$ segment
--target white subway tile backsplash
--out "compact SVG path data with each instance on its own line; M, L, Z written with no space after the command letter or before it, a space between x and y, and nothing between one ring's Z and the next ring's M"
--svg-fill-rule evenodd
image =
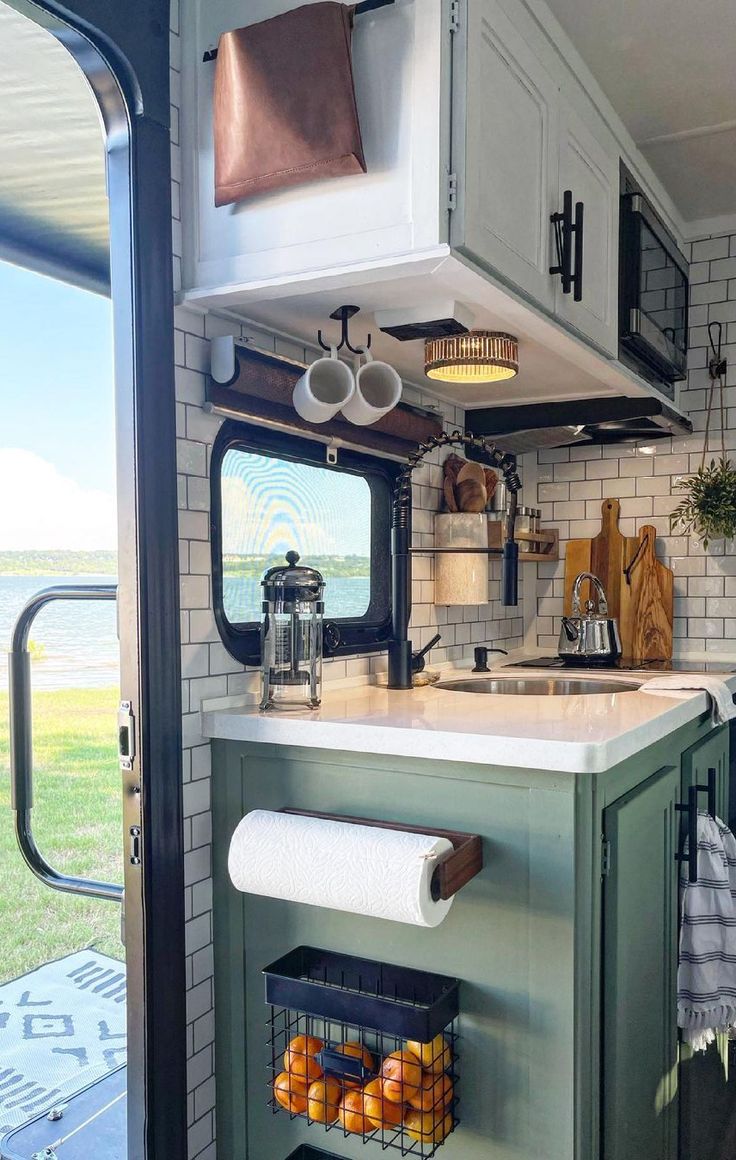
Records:
M735 257L723 258L711 261L710 270L710 279L711 283L717 282L723 279L730 279L736 277L736 255Z
M725 236L706 239L693 242L691 255L693 264L709 262L713 260L729 257L729 238ZM718 277L712 271L709 277ZM692 274L693 265L690 269Z
M554 503L554 517L555 521L560 520L586 519L586 505L584 501L568 501Z
M555 479L559 481L567 481L582 480L586 478L586 465L584 461L571 462L567 463L560 463L555 470Z
M694 577L689 580L688 591L694 596L700 596L714 598L709 600L708 607L713 610L713 615L727 615L727 610L714 607L720 604L720 598L724 593L724 586L729 584L729 579L722 576L709 576L707 577ZM726 603L726 608L734 609L734 605L730 601ZM734 579L734 590L732 595L736 595L736 579ZM727 588L725 594L728 595Z
M652 457L654 461L654 473L657 475L668 475L687 474L690 469L689 456L683 453L681 454L659 455Z
M588 461L585 465L585 478L589 479L601 479L619 477L619 461L611 459L602 459L599 461Z
M538 487L538 502L564 501L570 499L570 484L566 482L555 482L553 483L541 483Z
M707 618L688 617L688 636L699 636L706 639L720 637L724 636L723 619L706 617Z
M625 459L619 461L619 474L624 477L637 476L646 476L654 474L654 456L638 456Z
M634 496L636 492L637 479L634 477L623 479L617 476L602 480L602 498L621 498L627 496Z
M571 482L570 486L569 498L572 500L601 500L602 496L602 483L598 480L583 480Z
M671 490L671 482L669 476L661 475L656 475L649 477L642 476L636 477L636 495L652 497L656 496L669 495Z

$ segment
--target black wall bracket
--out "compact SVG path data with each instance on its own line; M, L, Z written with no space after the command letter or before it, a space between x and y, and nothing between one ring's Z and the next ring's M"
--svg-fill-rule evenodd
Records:
M363 0L355 6L354 12L354 16L359 16L395 3L395 0ZM218 49L213 47L206 50L202 59L205 64L217 59Z

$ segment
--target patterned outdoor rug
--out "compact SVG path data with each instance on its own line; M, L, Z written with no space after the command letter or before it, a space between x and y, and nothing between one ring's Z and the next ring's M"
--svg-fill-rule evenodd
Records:
M14 981L0 985L0 1134L24 1123L53 1106L63 1103L73 1094L126 1061L126 998L124 964L93 950L84 950L44 965Z

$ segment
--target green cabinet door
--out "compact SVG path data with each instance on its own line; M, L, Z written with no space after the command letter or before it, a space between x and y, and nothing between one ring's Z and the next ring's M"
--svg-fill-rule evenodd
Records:
M729 1064L728 1042L724 1035L704 1053L694 1053L685 1045L681 1045L680 1082L680 1160L731 1160L736 1154L736 1086ZM682 758L682 798L687 801L687 791L691 784L707 785L709 770L716 770L716 800L718 816L723 820L729 816L728 786L729 774L729 732L724 726L684 752ZM700 793L699 808L707 809L707 793Z
M678 1160L678 1123L676 993L677 935L678 929L676 848L679 821L674 807L680 796L680 766L666 766L606 808L603 813L604 838L609 843L607 871L603 880L603 1033L602 1160Z

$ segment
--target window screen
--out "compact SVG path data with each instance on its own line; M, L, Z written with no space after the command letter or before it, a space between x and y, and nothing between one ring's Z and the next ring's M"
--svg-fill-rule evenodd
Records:
M223 609L231 624L260 620L262 594L259 582L267 568L283 563L286 552L295 548L306 564L319 570L325 578L325 616L333 619L363 617L370 607L371 527L371 490L365 478L293 461L283 460L233 447L224 454L221 469Z
M213 573L215 613L220 633L230 652L245 663L257 663L262 599L261 580L267 568L284 563L285 552L296 549L303 563L319 570L325 578L325 619L336 624L340 640L331 652L341 654L374 649L386 643L390 627L389 574L391 496L399 466L378 457L340 449L337 464L327 464L324 444L231 421L223 426L213 449L212 490Z

